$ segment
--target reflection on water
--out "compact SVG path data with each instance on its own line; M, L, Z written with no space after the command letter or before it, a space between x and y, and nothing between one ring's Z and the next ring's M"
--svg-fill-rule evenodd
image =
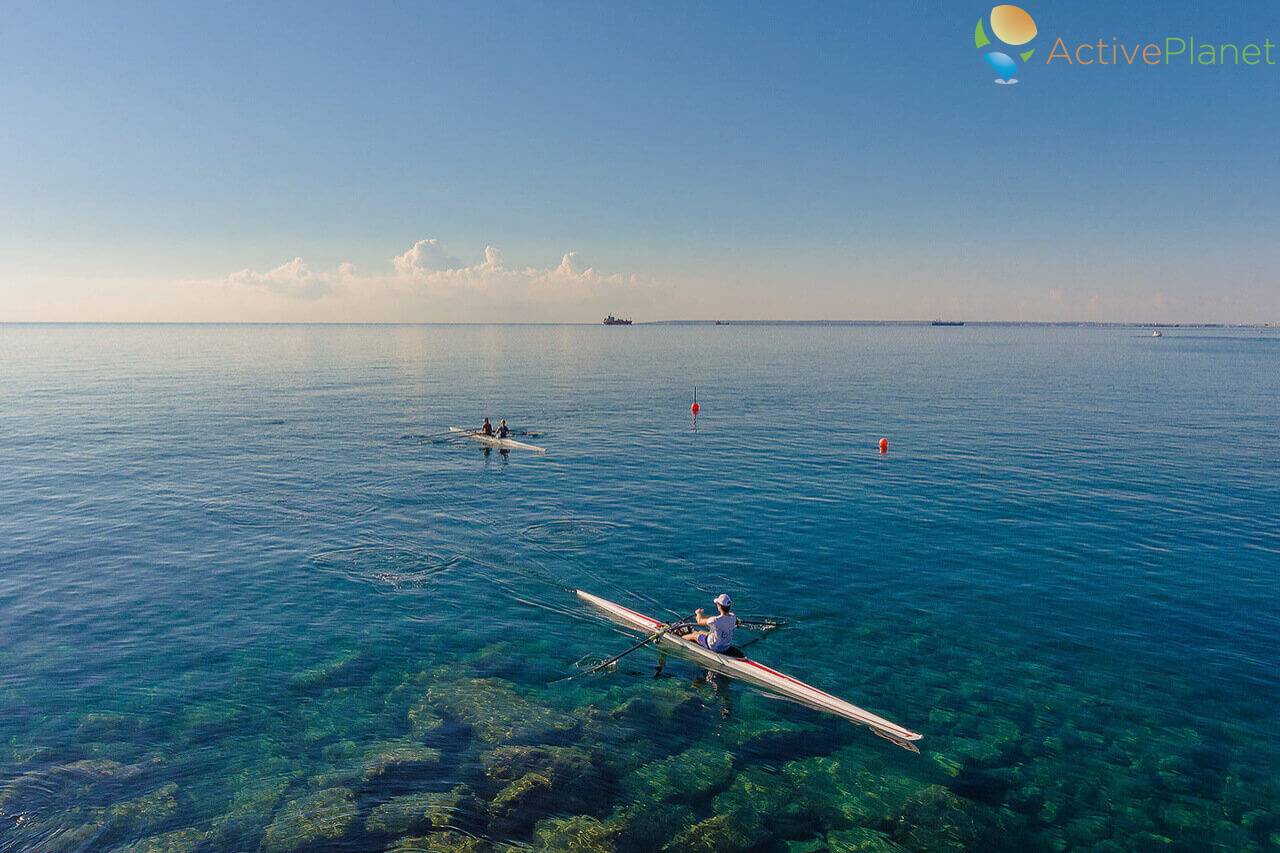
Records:
M1258 331L1171 331L1157 342L1124 329L865 327L636 327L624 338L593 327L0 327L0 850L490 850L513 844L560 850L1264 850L1280 846L1280 757L1270 735L1280 694L1278 576L1280 336ZM751 656L925 733L916 756L851 725L671 659L641 649L605 673L568 679L577 660L604 660L637 640L574 603L580 586L660 617L680 616L730 590L742 615L785 617L794 625L752 642ZM434 436L487 414L545 432L546 456L487 454ZM689 429L688 397L695 380L702 409L696 433Z

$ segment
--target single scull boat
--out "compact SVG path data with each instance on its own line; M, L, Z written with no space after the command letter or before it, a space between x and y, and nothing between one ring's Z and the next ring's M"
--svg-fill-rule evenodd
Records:
M545 448L517 441L513 439L487 435L477 431L465 430L459 427L449 427L450 432L457 433L478 441L483 444L501 449L516 449L540 452L546 452Z
M785 698L815 709L837 715L868 727L877 734L907 749L918 751L912 742L920 740L922 736L857 706L745 657L736 657L711 651L669 633L664 633L656 641L665 648L678 653L709 669L779 694ZM669 624L581 590L575 590L579 598L597 608L610 618L625 627L653 634L668 628Z

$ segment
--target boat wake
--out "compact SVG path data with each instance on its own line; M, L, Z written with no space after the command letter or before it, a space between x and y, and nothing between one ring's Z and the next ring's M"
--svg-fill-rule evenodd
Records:
M532 525L523 529L520 534L525 540L547 548L565 550L581 550L594 545L604 540L624 525L599 519L581 518L546 522Z
M329 550L311 556L312 563L325 570L338 573L352 580L395 592L420 590L431 584L440 575L456 567L462 559L460 555L447 555L395 546L372 544Z

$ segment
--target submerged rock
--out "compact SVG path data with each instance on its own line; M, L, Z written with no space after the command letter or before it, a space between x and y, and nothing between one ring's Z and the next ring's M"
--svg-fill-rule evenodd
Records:
M34 762L41 759L47 759L51 752L49 747L29 745L17 745L12 743L4 746L4 752L9 763L16 767L20 767Z
M667 729L681 723L686 716L703 707L704 701L701 695L691 689L686 682L669 679L645 685L646 689L629 698L609 711L610 718L616 721L631 722L648 726L657 725Z
M946 756L964 765L980 767L989 767L997 765L1001 758L1001 750L995 742L983 739L957 738L952 738L945 741L946 746L944 751Z
M446 724L442 715L437 712L433 703L427 699L423 699L408 709L407 715L412 733L416 736L425 736L442 728Z
M932 851L965 851L991 848L998 838L996 827L984 825L977 817L978 808L940 785L931 785L913 796L905 803L892 835L894 841L910 849L926 849Z
M425 695L409 710L409 719L416 733L428 726L437 727L445 716L454 718L468 725L476 738L488 744L549 742L577 731L579 720L530 701L515 691L508 683L495 679L472 678L437 682L428 688Z
M905 853L906 848L894 843L886 834L862 827L857 827L849 829L832 831L827 834L825 850L829 853Z
M102 823L94 821L61 829L41 839L38 849L43 853L68 853L93 848L93 841L103 833L104 827Z
M139 765L128 765L112 759L85 759L31 771L19 777L0 794L0 805L8 795L25 784L40 784L54 780L59 777L69 780L92 783L110 779L129 779L138 775L145 769Z
M935 752L930 752L929 756L948 776L953 777L959 776L963 768L962 763L941 753Z
M156 827L173 815L177 808L176 794L179 786L171 781L156 790L137 798L114 804L106 810L106 817L112 825L127 825L131 833L143 832Z
M530 680L531 666L537 667L537 659L531 658L529 650L525 645L509 641L501 641L486 646L463 658L462 662L478 675L482 677L496 677L508 680Z
M562 853L596 853L613 850L621 827L584 814L571 817L546 819L538 823L535 832L535 846L537 850L558 851Z
M672 838L698 821L693 809L682 804L670 803L665 804L645 802L626 807L612 815L609 822L618 826L615 847L619 853L646 853L659 849Z
M291 782L290 776L280 778L269 778L254 782L238 789L232 799L228 816L243 816L248 815L269 816L278 802L282 799Z
M1080 816L1068 821L1065 827L1065 836L1073 848L1087 849L1107 836L1108 822L1103 815L1094 814Z
M534 831L535 849L592 853L598 851L615 851L619 853L649 853L660 849L676 835L697 822L693 810L683 805L646 802L627 806L604 818L587 815L545 819L538 822Z
M185 828L168 832L143 839L118 849L114 853L196 853L209 839L209 833L195 828Z
M957 714L953 711L939 707L933 707L928 714L928 721L931 728L936 730L949 726L955 722L957 718Z
M533 823L539 815L558 810L553 780L543 773L529 773L506 786L497 793L490 803L491 826L501 835L523 830Z
M498 783L507 782L493 797L489 806L490 824L498 834L508 834L528 829L538 818L550 813L590 813L604 808L608 795L604 777L593 765L588 754L581 749L556 747L523 747L513 746L493 750L482 758L488 778Z
M460 804L467 800L473 799L474 795L467 786L459 786L448 792L427 792L396 797L374 808L367 819L365 826L370 833L389 835L404 835L433 828L445 828L455 823Z
M856 751L842 750L829 756L809 758L790 762L783 767L783 775L792 781L797 791L797 799L803 798L828 825L853 824L865 826L878 826L892 821L899 816L910 797L927 787L919 781L868 763Z
M34 820L53 823L50 829L68 837L96 832L108 818L107 809L87 807L105 802L119 782L133 779L143 772L144 766L135 764L127 765L110 759L88 759L55 765L25 773L0 788L0 817L5 823ZM81 823L87 827L74 832L65 827Z
M434 766L440 763L442 755L439 749L428 747L416 741L402 740L380 744L367 751L361 773L362 779L367 782L397 768L430 765Z
M480 755L480 762L486 777L495 782L507 782L521 777L531 772L538 771L564 778L580 778L590 784L598 784L602 781L590 754L586 750L576 747L511 745L491 750Z
M520 746L505 746L486 753L480 758L487 780L501 786L489 804L490 824L496 834L510 834L528 829L536 821L547 814L564 813L591 814L602 810L607 806L608 790L605 776L593 763L589 753L576 747Z
M731 753L713 748L695 747L677 755L644 766L623 780L623 792L632 799L662 801L672 799L687 801L702 798L726 787L733 775L734 760Z
M403 838L388 847L386 853L484 853L492 848L485 841L456 832L443 832L420 836Z
M794 840L787 841L785 847L786 853L827 853L828 849L827 842L821 838L816 839Z
M111 799L141 786L133 779L145 769L142 765L123 765L112 761L82 760L58 765L29 773L0 788L5 807L0 812L0 849L28 850L55 853L107 848L122 839L153 833L176 814L178 785L170 781L142 795L126 799Z
M327 840L337 839L344 835L356 818L357 810L352 791L342 788L330 788L291 801L282 807L271 824L267 828L260 847L266 853L286 853Z
M763 826L769 833L782 837L797 837L830 827L840 815L829 799L799 785L793 775L772 773L754 767L737 775L727 790L715 797L713 805L716 814L731 814L738 825L746 827Z
M382 709L382 702L368 690L351 687L335 687L301 700L296 704L298 727L294 731L294 737L314 743L348 739L361 739L375 735L371 723Z
M322 757L327 761L337 763L351 761L362 755L365 749L356 741L349 738L328 745L321 750Z
M79 737L87 739L101 739L105 738L128 739L136 735L141 727L140 718L115 712L91 712L82 716L77 730Z
M240 718L244 711L241 706L227 700L218 699L193 703L186 706L179 717L179 726L190 734L197 735L204 734L231 726Z
M427 746L413 737L383 741L362 747L348 741L334 745L324 753L327 764L319 766L319 771L308 777L308 782L313 788L344 787L358 788L388 775L400 778L429 776L431 772L442 760L441 750Z
M789 751L793 754L804 749L818 731L814 726L786 720L781 720L753 715L741 720L737 720L725 730L722 739L724 743L735 748L750 748L758 750L768 750Z
M766 841L769 835L754 813L734 811L715 815L688 827L673 838L663 849L675 853L731 853L748 850Z
M340 681L342 677L350 673L363 656L358 650L351 650L295 674L289 681L289 686L296 690L318 689Z
M81 748L85 754L96 759L114 760L123 763L130 763L139 756L140 745L135 741L122 739L120 740L89 742L83 744Z

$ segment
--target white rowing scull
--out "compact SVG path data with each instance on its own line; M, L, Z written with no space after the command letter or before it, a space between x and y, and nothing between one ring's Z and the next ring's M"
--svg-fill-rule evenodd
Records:
M734 657L709 650L669 633L664 633L656 640L659 644L709 669L752 684L814 709L837 715L866 726L879 735L907 749L918 751L912 742L921 740L921 735L792 677L745 657ZM626 627L652 634L668 629L671 625L581 590L576 590L577 597L598 609L614 621Z
M546 452L545 448L521 442L508 438L500 438L495 435L486 435L478 431L466 430L459 427L450 427L449 431L475 440L485 445L502 449L516 449L540 452Z

